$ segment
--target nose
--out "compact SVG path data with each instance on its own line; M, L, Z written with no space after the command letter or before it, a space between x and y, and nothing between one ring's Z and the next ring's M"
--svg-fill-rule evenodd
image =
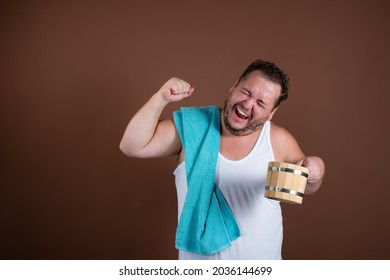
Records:
M244 108L244 109L248 109L248 110L253 108L257 103L257 100L251 96L248 96L246 100L242 103Z

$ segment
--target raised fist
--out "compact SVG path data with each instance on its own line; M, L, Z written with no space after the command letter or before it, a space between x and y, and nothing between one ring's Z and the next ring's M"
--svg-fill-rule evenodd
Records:
M185 81L178 78L172 78L166 82L161 88L158 92L157 94L159 94L164 101L169 102L176 102L188 97L193 93L194 89L190 84Z

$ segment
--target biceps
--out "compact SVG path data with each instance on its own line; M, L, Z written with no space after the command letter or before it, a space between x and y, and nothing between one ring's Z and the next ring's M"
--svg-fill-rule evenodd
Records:
M279 129L278 131L271 136L273 136L271 140L274 147L274 151L275 157L277 161L282 161L291 163L295 163L299 161L304 158L304 154L296 140L287 130L283 129Z
M289 144L288 148L285 153L285 157L286 157L285 161L288 162L292 163L296 163L303 159L305 156L303 152L298 144L294 138Z
M143 150L144 157L161 157L174 155L178 155L181 149L181 143L180 138L173 121L170 119L160 120L157 126L155 133L150 142L145 147Z

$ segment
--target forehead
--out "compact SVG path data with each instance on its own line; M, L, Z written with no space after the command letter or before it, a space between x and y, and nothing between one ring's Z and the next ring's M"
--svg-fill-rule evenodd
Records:
M280 84L277 83L272 81L267 77L264 75L259 71L254 71L249 74L242 80L240 82L237 86L241 87L246 88L251 91L253 95L261 95L263 96L264 94L273 96L278 97L281 92L281 88Z

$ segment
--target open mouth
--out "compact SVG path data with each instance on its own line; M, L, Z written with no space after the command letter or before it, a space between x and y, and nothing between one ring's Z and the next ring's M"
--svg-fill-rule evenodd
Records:
M240 119L247 120L249 117L243 110L238 107L236 107L235 110L236 114Z

